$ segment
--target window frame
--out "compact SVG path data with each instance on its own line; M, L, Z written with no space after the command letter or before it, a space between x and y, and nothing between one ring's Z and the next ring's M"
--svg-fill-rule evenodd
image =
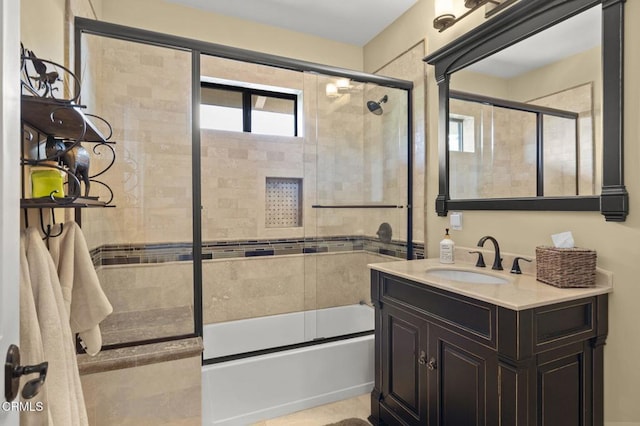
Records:
M464 152L464 118L453 117L449 116L449 125L451 130L453 123L458 130L457 146L455 148L457 149L451 149L451 137L452 133L450 129L449 136L449 150L456 152Z
M298 95L293 93L288 93L265 90L239 86L201 81L200 85L201 89L211 89L224 90L242 93L242 106L243 128L243 132L248 133L252 133L252 122L251 114L253 110L251 99L253 95L260 96L264 96L281 99L293 100L293 114L294 124L293 128L294 132L293 137L298 137Z

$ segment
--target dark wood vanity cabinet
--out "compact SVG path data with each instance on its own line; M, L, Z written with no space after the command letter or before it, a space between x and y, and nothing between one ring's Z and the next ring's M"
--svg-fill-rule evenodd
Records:
M372 423L380 425L497 426L543 426L602 425L602 353L607 331L607 294L518 311L466 297L374 270L371 281L372 297L376 312L375 357L375 384L372 394Z

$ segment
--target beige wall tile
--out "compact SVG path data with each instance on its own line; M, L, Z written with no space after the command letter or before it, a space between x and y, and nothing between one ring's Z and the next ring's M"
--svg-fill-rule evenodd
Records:
M310 208L314 204L385 202L406 205L406 153L396 146L407 135L397 131L407 112L404 91L352 82L352 90L337 100L325 96L325 85L337 81L333 77L309 74L208 56L202 56L202 78L238 81L301 93L305 113L302 137L283 137L208 130L202 131L202 235L204 240L345 235L374 235L380 223L380 211L333 211L329 215ZM84 89L98 100L96 111L114 123L114 136L118 161L105 178L114 191L116 210L85 212L83 224L90 248L105 244L191 241L191 218L190 59L186 53L158 47L88 36L91 48L87 53L89 74L97 74ZM303 179L302 226L275 231L265 226L265 182L267 177L289 177ZM385 115L379 117L368 113L365 107L366 99L380 99L385 93L390 97ZM419 53L413 52L389 65L390 71L402 79L412 71L408 64ZM395 238L405 238L405 226L394 218ZM156 78L160 66L163 78ZM107 195L97 187L101 198Z
M82 88L94 101L94 113L107 118L113 126L117 162L109 172L102 177L113 189L115 209L83 211L83 228L90 248L107 243L125 243L189 241L192 233L191 216L191 138L190 55L186 52L118 40L85 36L92 49L83 73L93 77ZM103 200L110 194L95 183L91 190ZM94 156L91 169L96 171L108 160ZM159 75L159 65L163 69Z
M364 252L342 252L334 253L297 255L257 258L247 258L206 261L203 265L203 288L204 322L210 323L227 321L337 306L356 304L363 300L369 303L370 299L369 273L366 264L396 260L398 259Z
M80 376L91 426L157 426L164 425L201 426L201 370L200 357L190 358Z
M425 160L426 126L425 113L426 91L426 66L422 60L426 53L426 48L424 40L422 40L375 72L377 74L412 81L414 85L413 92L413 114L412 118L413 132L413 203L413 241L422 242L426 241L424 216L425 208ZM396 161L385 163L384 172L386 187L390 192L403 195L400 200L406 199L407 186L406 171L406 164L400 164ZM395 115L394 119L401 123L406 115L406 109L388 107L385 111L385 116L388 110ZM399 231L394 233L394 238L406 239L406 219L393 227ZM400 155L389 151L383 158L390 159L397 159ZM389 123L384 129L390 129L398 127ZM396 144L386 144L386 146L398 149ZM405 134L397 135L398 141L405 137ZM403 97L404 93L400 92L396 96ZM401 103L403 99L396 99Z
M189 262L173 262L168 263L99 267L97 271L103 289L114 309L114 313L103 322L103 327L113 335L113 331L110 325L113 321L119 321L118 314L129 312L150 312L173 308L182 308L192 312L193 300L193 265ZM161 334L166 332L166 328L159 327L161 322L165 322L165 318L160 317L156 320L149 316L144 323L135 325L140 329L146 329L142 334L147 338L153 338L154 329ZM193 332L193 322L185 321L172 328L174 335L188 334ZM113 339L120 340L116 335Z

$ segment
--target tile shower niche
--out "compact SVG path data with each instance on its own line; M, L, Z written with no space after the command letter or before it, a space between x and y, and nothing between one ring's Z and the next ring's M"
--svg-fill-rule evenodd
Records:
M266 177L266 204L265 227L270 228L297 227L302 227L302 178L296 178Z

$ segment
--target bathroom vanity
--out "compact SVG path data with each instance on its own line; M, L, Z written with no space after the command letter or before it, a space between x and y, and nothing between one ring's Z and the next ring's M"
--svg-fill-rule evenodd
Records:
M603 349L607 333L607 294L612 291L611 276L598 270L596 287L560 289L536 281L534 276L510 274L506 271L497 272L464 264L444 266L435 259L370 264L372 301L375 307L375 384L372 394L372 423L382 425L603 425ZM476 279L486 275L488 284Z

